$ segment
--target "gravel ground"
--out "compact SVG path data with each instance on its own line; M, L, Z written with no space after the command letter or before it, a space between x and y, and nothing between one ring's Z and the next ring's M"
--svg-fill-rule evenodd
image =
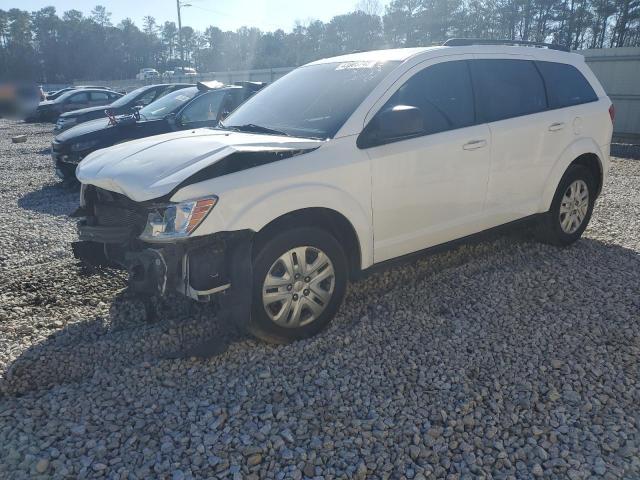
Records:
M610 179L584 239L566 250L533 243L526 232L509 234L433 256L374 275L353 285L331 329L312 339L281 347L261 343L229 329L212 308L174 297L156 303L157 319L124 291L124 278L117 272L87 272L79 268L70 255L68 242L74 239L74 223L65 216L75 208L78 193L63 189L54 178L48 153L51 125L26 125L0 120L0 465L0 478L250 478L452 478L640 478L640 161L615 159ZM216 338L227 350L209 360L171 357L205 337ZM11 144L11 135L29 134L26 144Z

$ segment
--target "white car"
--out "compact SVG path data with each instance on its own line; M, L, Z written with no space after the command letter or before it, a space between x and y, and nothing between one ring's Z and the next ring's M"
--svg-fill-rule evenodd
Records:
M581 56L556 49L456 41L437 47L374 51L321 60L301 67L261 91L233 112L218 129L192 129L133 141L95 152L81 162L76 173L82 184L78 242L73 245L77 257L97 265L115 264L129 269L131 289L160 295L175 290L203 302L220 294L237 320L258 337L279 342L309 337L324 328L337 312L350 277L383 262L452 242L519 220L535 220L541 238L555 245L568 245L579 239L586 227L608 171L613 115L612 103Z
M151 68L144 68L140 70L140 71L136 76L137 81L138 80L143 80L156 79L160 77L160 76L159 72L155 69Z

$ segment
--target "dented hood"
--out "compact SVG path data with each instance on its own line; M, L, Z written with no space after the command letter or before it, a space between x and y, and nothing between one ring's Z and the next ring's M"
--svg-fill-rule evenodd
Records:
M285 152L315 149L323 143L319 140L208 129L199 129L169 133L127 142L94 152L86 157L77 167L76 176L83 184L90 184L125 195L131 199L140 202L154 199L166 195L188 178L237 152Z

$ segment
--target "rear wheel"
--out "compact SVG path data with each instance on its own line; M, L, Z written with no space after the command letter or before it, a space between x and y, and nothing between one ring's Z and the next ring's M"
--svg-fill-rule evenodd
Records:
M579 239L590 221L596 197L596 183L590 170L582 165L571 165L561 180L556 192L550 209L539 224L538 235L541 240L547 243L562 246L570 245Z
M337 240L327 232L321 229L309 227L291 229L277 235L264 242L258 242L253 265L253 273L252 314L249 329L255 336L272 342L283 343L312 336L327 326L333 318L342 301L346 289L348 272L346 256Z

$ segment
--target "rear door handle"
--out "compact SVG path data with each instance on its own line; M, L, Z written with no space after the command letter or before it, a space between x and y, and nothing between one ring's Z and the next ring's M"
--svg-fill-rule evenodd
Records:
M479 140L473 140L463 145L463 149L466 150L476 150L484 147L487 145L487 141L483 139Z
M563 129L565 125L565 123L563 122L557 122L552 124L548 127L549 132L550 131L558 131Z

